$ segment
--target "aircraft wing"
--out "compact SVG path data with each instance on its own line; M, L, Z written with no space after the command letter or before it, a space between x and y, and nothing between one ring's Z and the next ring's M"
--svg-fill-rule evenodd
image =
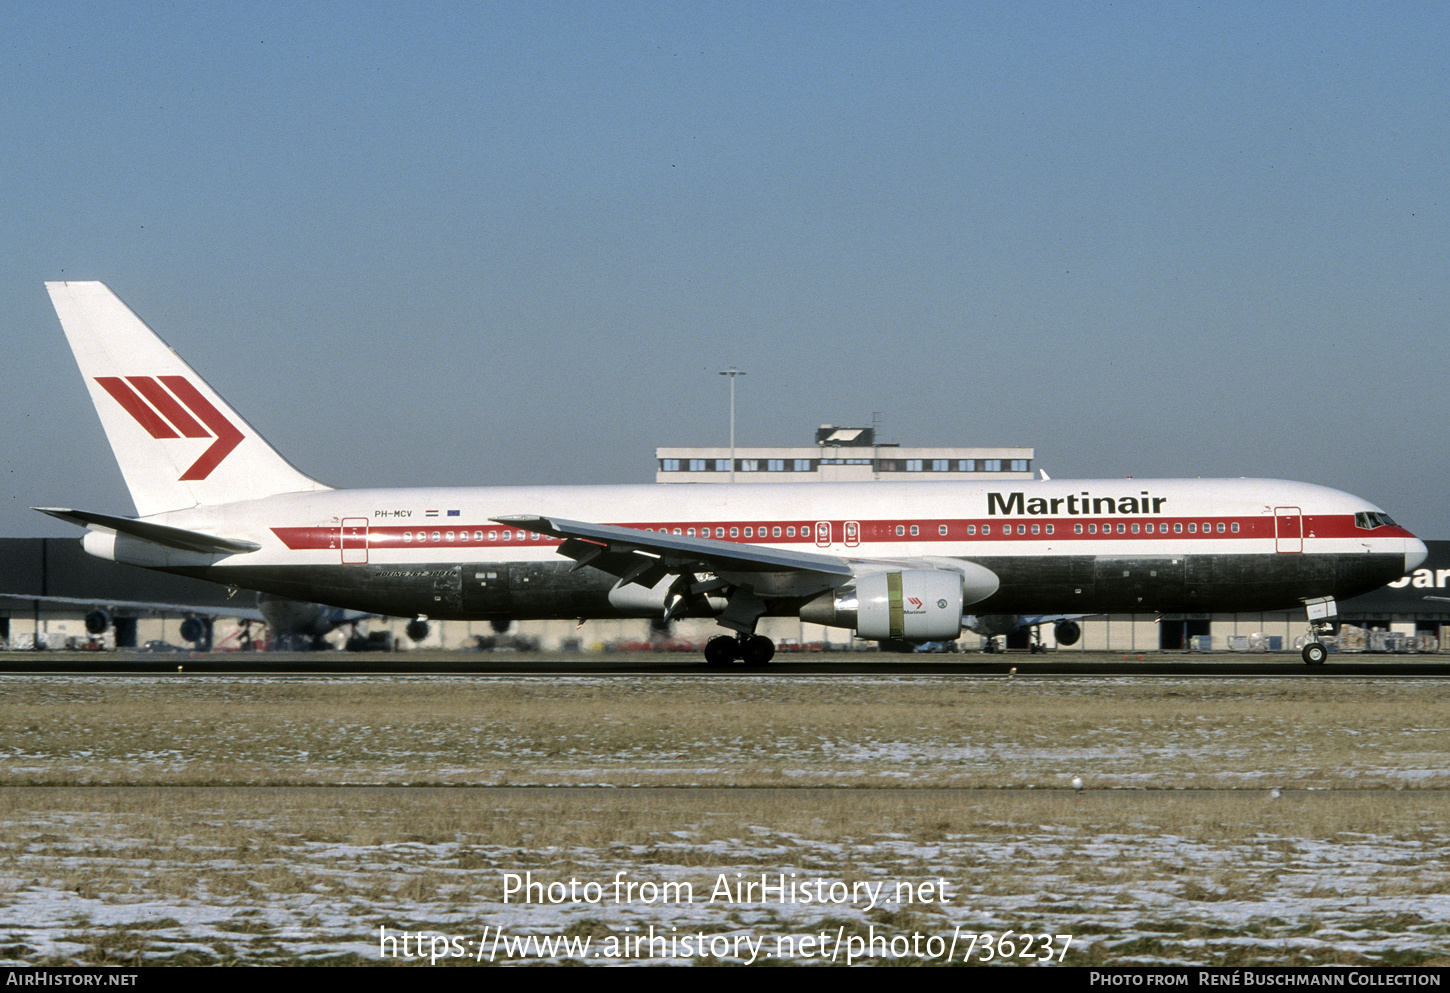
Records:
M208 606L150 601L135 601L112 599L101 597L64 597L44 595L29 595L21 593L0 593L0 602L15 601L28 604L34 602L105 610L109 613L144 614L182 614L220 618L233 618L260 622L265 619L260 609L240 606Z
M755 620L771 610L770 601L782 601L793 610L826 592L836 590L865 575L896 570L947 571L957 573L971 594L967 602L977 602L996 590L1000 581L991 571L968 561L935 559L891 560L853 560L836 555L763 546L540 516L521 515L492 518L496 522L565 539L558 552L576 561L575 569L590 566L620 577L616 590L636 583L651 591L672 576L677 577L664 592L665 618L670 620L690 602L712 595L726 597L726 606L716 619L721 625L747 634L754 631Z
M624 584L636 583L649 588L670 574L710 571L736 585L748 585L770 596L808 596L839 586L857 574L849 560L839 556L766 547L556 518L524 515L493 518L497 522L565 539L559 553L576 560L578 568L588 564L620 577Z

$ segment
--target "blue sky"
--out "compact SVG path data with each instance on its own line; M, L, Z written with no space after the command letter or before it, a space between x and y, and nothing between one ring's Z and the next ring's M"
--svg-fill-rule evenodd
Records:
M0 403L6 425L1 535L76 534L29 506L132 509L41 284L51 278L103 279L304 472L340 486L649 481L655 446L727 443L727 366L740 367L737 436L742 445L808 444L818 423L864 424L881 411L889 438L905 444L1029 445L1054 477L1267 475L1322 483L1363 495L1427 538L1450 538L1444 494L1450 259L1450 7L1428 3L640 4L0 3L1 187L0 339L9 368Z

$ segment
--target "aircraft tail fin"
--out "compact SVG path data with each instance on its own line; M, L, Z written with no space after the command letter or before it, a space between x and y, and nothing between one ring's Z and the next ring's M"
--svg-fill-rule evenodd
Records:
M280 455L102 282L47 282L48 291L140 517L169 511L245 500L286 493L329 489L298 471Z

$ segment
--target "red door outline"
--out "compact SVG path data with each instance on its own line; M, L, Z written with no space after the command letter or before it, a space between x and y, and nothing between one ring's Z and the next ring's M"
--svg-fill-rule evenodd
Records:
M1300 507L1274 507L1275 521L1276 551L1282 553L1303 553L1303 536L1302 515Z
M343 564L367 564L368 560L369 519L365 518L348 518L341 521L341 560Z

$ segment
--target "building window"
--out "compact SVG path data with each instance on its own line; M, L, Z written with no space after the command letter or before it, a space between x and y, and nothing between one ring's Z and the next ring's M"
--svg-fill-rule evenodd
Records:
M706 459L688 459L689 471L696 472L701 472L706 471Z
M976 459L964 459L958 461L957 465L958 471L965 472L971 472L976 471Z
M1002 460L998 459L983 460L983 471L990 472L1000 472L1002 469Z
M759 471L759 459L741 459L739 462L739 471L748 472L754 472Z
M767 471L772 472L779 472L784 470L784 459L769 459L767 462Z
M714 467L715 471L724 472L730 471L730 459L716 459L714 462Z
M797 459L793 461L793 471L800 472L807 472L811 471L811 460L807 459Z
M906 462L906 471L911 472L920 472L923 468L923 460L919 459L908 459Z
M1025 472L1029 471L1028 467L1029 463L1028 460L1011 460L1010 465L1011 472Z
M950 461L944 459L932 460L932 471L937 472L945 472L950 471Z

